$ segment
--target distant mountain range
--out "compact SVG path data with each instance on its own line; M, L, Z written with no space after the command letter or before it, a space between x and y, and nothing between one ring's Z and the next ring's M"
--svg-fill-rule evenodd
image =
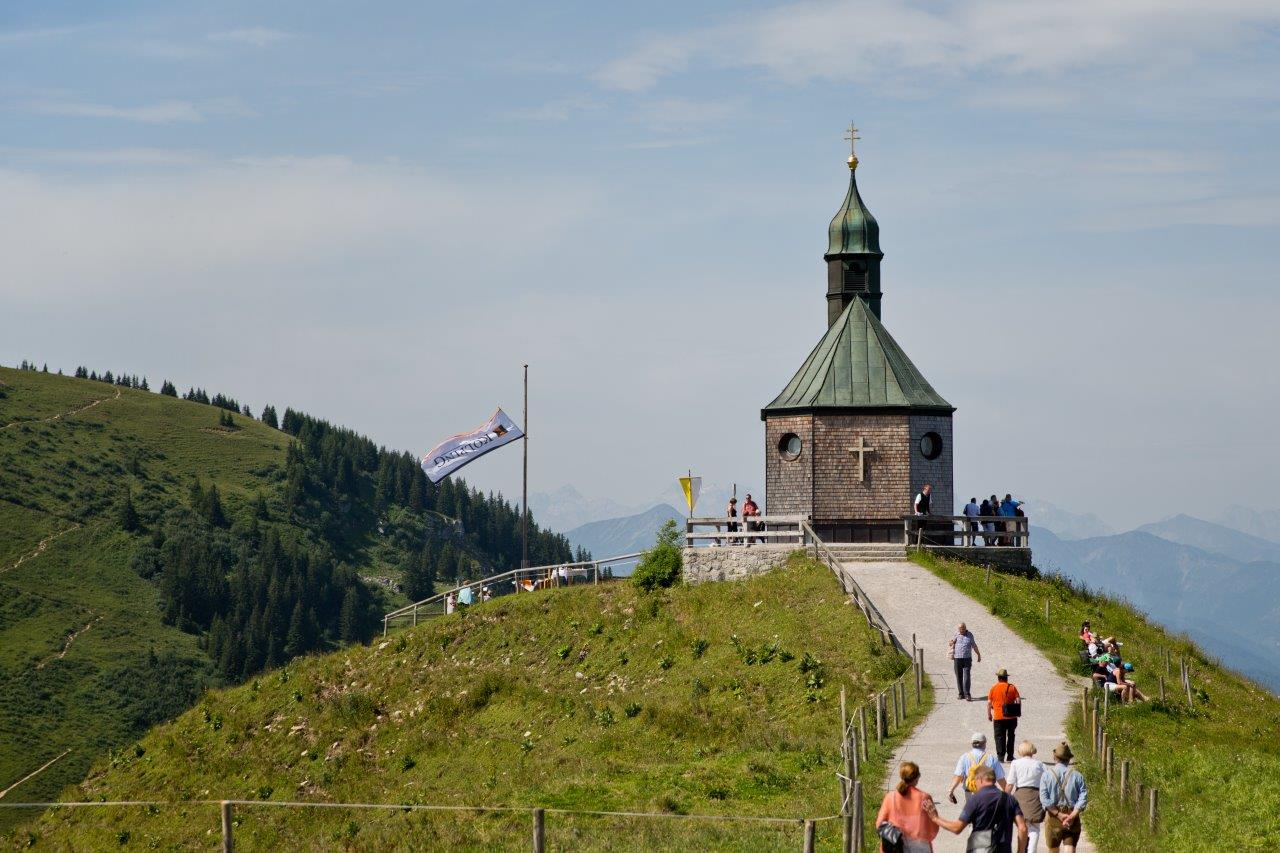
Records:
M624 517L591 522L570 530L565 534L573 546L587 548L596 559L643 551L654 544L658 530L671 518L683 525L686 516L669 504L657 504L644 512Z
M1072 577L1094 588L1125 599L1167 627L1186 632L1228 665L1280 692L1280 544L1184 514L1125 533L1072 540L1064 539L1045 526L1033 526L1031 538L1036 565Z

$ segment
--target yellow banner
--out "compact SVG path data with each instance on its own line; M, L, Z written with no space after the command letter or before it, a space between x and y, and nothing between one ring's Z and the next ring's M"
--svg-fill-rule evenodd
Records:
M699 496L702 482L702 477L697 477L688 476L678 478L688 509L689 515L693 516L693 511Z

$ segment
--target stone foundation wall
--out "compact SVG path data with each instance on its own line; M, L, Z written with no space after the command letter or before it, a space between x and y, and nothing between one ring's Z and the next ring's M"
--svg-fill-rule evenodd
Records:
M683 552L683 575L685 583L694 584L712 581L739 580L771 571L785 564L789 556L799 548L795 545L754 545L750 547L737 546L685 548Z
M938 556L962 561L973 565L988 566L998 572L1023 576L1034 577L1036 572L1032 565L1032 551L1027 548L1003 547L980 547L934 546L924 545L925 550Z

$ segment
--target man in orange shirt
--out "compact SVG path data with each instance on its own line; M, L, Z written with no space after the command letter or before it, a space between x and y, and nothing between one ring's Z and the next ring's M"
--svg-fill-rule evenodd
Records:
M988 695L988 719L994 723L995 749L997 758L1001 761L1013 761L1014 753L1016 726L1021 713L1021 698L1016 686L1009 682L1009 675L1007 669L1001 668L997 673L997 683L990 688Z

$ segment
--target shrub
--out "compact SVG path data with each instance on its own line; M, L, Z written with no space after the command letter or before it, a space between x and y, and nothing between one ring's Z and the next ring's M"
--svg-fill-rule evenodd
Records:
M638 588L646 592L651 592L659 588L668 588L679 582L682 576L682 554L679 542L681 535L674 520L668 520L658 533L655 545L644 552L632 575L632 583Z

